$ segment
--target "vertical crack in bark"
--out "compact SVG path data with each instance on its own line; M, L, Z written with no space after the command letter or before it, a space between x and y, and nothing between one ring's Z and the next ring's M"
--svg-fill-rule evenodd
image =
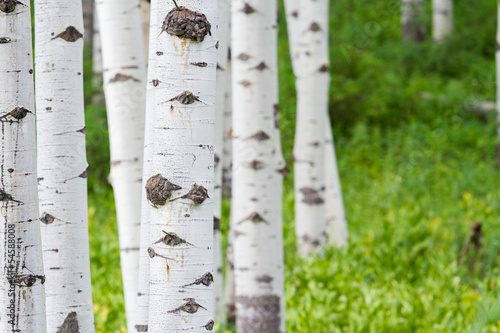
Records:
M179 237L177 234L173 232L169 233L165 231L162 230L165 235L165 236L160 239L153 244L156 244L163 243L168 246L174 247L183 244L194 245L190 243Z
M55 36L52 40L59 38L63 39L66 41L70 42L74 42L83 37L83 34L78 31L74 26L68 26L64 31Z
M185 285L182 287L186 287L194 285L199 285L201 284L205 286L209 287L214 281L213 275L209 272L207 272L201 277L197 279L192 283Z
M187 9L186 7L175 7L167 15L162 26L162 32L165 31L169 34L180 38L189 39L199 42L203 42L206 35L211 35L211 25L205 15L201 13Z
M274 114L275 128L278 129L280 128L280 111L279 104L274 104L273 106Z
M186 303L179 307L173 310L169 311L169 313L178 313L182 311L187 313L192 314L196 313L201 308L206 310L206 308L197 303L193 298L188 298L184 300L186 301Z
M80 333L78 319L77 313L76 312L72 312L67 315L62 325L58 328L57 333Z
M151 177L146 183L146 189L147 197L148 201L155 205L164 205L175 191L182 189L182 187L172 183L166 178L165 178L160 174Z
M186 91L185 91L180 94L176 96L169 100L170 101L177 101L181 103L182 104L187 105L192 104L197 101L200 101L197 95L196 97L192 92Z

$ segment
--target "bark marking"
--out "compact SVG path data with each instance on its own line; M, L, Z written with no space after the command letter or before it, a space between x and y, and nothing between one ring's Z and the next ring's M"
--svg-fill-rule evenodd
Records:
M301 201L309 205L319 205L324 203L324 201L319 195L319 191L315 190L316 189L306 187L299 190L304 196L303 200Z
M53 40L57 38L61 38L69 42L74 42L83 37L83 34L78 31L74 26L68 26L65 30L57 35L53 38L51 39Z
M177 191L183 188L172 183L165 178L160 175L162 174L157 174L149 179L146 184L147 199L154 205L164 205L171 196L173 191Z
M266 133L263 131L259 131L252 136L248 138L251 139L252 139L260 142L265 141L270 139L270 136Z
M188 199L192 200L195 204L199 205L203 203L207 198L209 198L208 194L208 190L202 186L195 184L194 184L190 190L189 192L182 196L171 200L172 201L174 201L180 199Z
M4 44L9 43L11 42L11 38L7 37L0 37L0 44Z
M15 0L0 0L0 11L1 11L5 13L9 13L14 11L16 7L17 3L17 1Z
M238 308L243 309L242 314L247 314L238 317L237 321L238 321L237 325L239 330L243 332L280 332L280 298L277 296L270 295L266 296L258 296L254 297L240 296L236 298L236 302L239 306Z
M256 224L261 223L269 224L269 222L268 222L264 219L262 217L259 213L255 212L254 212L251 214L246 218L238 223L239 224L241 224L246 221L250 221Z
M183 244L194 245L190 243L179 237L176 233L166 233L168 232L162 230L165 235L164 237L154 243L154 244L163 243L168 246L170 246L174 247Z
M214 323L215 324L213 320L210 320L204 327L207 329L205 330L212 331L214 327Z
M203 275L203 276L199 278L194 282L183 286L184 287L195 285L199 285L202 284L207 287L211 285L214 281L213 275L209 272L208 272Z
M162 32L165 31L169 34L181 38L190 39L202 43L207 34L211 36L211 25L205 15L199 12L193 11L181 6L172 9L167 15L162 26Z
M52 224L54 222L55 218L54 216L46 212L44 212L40 218L41 222L47 225Z
M138 333L139 332L148 332L148 325L135 325L135 327Z
M76 312L72 312L67 315L62 325L58 328L57 333L79 333L79 326L78 322L77 313Z
M183 92L177 96L169 100L169 101L173 101L175 100L185 105L193 104L194 102L199 101L198 96L195 96L192 92L186 91Z
M110 79L109 83L123 82L125 81L132 80L135 82L139 82L140 80L128 75L118 73L111 79Z
M251 6L247 3L245 3L245 5L241 11L246 14L248 15L256 12L256 10Z
M214 217L214 230L218 231L219 229L220 231L220 219L218 217Z
M183 311L187 313L193 314L195 313L201 308L206 310L206 308L197 303L193 298L189 298L185 299L186 303L178 308L177 308L173 310L169 311L169 313L177 313Z

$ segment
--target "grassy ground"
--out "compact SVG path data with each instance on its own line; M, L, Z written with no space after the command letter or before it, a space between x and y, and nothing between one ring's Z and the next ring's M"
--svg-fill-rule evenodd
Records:
M298 259L295 254L292 175L286 180L284 201L286 268L287 322L288 332L500 332L500 263L498 255L500 247L500 171L495 167L496 125L494 114L481 119L467 110L471 102L495 99L494 50L496 2L478 3L471 0L456 1L456 34L446 43L400 44L399 1L335 0L331 11L332 77L331 110L338 152L339 164L351 235L349 248L344 250L329 248L323 258ZM90 192L89 205L92 271L96 324L99 332L125 332L125 325L115 213L112 192L106 181L109 165L105 110L96 103L87 106L88 146L90 168L89 187ZM280 70L283 149L286 159L290 162L293 144L295 95L286 39L285 21L280 22ZM458 266L457 259L473 221L482 221L484 236L482 250L476 258L469 256ZM94 94L87 76L88 100ZM227 231L228 202L222 230ZM231 331L231 327L219 328L221 332Z

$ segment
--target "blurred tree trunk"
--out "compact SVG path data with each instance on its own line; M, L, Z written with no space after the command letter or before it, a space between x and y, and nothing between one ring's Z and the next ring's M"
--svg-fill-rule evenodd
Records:
M153 7L158 9L156 16L158 22L164 22L163 27L155 30L155 50L154 109L155 119L153 157L153 167L147 183L148 199L153 207L150 212L150 282L149 332L213 331L215 318L213 237L214 231L214 153L217 47L217 0L182 1L187 8L177 9L172 0L153 0ZM196 19L196 25L178 25L179 20L191 22ZM194 31L189 26L195 26Z
M55 332L70 321L83 332L94 332L94 324L90 270L87 203L87 167L85 140L85 126L83 84L83 28L82 3L77 0L35 0L35 34L36 94L38 144L38 168L42 239L44 262L46 269L46 282L47 328L49 332Z
M156 37L158 29L156 2L152 2L150 8L150 27L148 27L149 36L148 39L152 42L145 45L150 49L147 53L152 55L148 61L146 107L145 123L143 168L142 187L141 223L140 232L139 274L138 288L137 311L136 320L133 332L148 332L149 314L149 298L150 258L148 253L150 234L150 214L151 206L147 199L146 187L148 178L151 174L154 144L154 127L155 87L153 81L156 77L155 69L156 59Z
M425 5L423 0L402 0L402 39L405 41L420 42L425 40L426 36L426 31L424 19Z
M450 36L451 36L453 28L453 0L433 0L432 4L433 8L433 40L436 42L440 42Z
M0 305L0 332L46 332L44 276L38 207L36 158L35 120L30 2L21 3L9 0L0 6L0 18L2 22L0 26L0 75L2 86L0 93L0 119L1 131L0 154L1 159L0 178L0 215L2 219L0 231Z
M84 23L84 41L90 51L93 50L93 43L94 11L94 0L82 0L82 6Z
M143 36L145 55L146 62L148 62L149 58L149 50L150 28L150 13L151 1L149 0L141 0L141 16L142 22Z
M223 154L222 164L223 166L222 184L223 192L223 197L227 199L231 199L232 173L232 99L231 76L231 55L230 46L229 44L227 56L228 60L227 68L225 97L224 118ZM229 21L229 28L231 25Z
M496 109L497 111L497 132L500 138L500 3L498 6L498 24L496 40L496 69L497 89ZM500 168L500 142L497 147L497 164Z
M230 4L230 0L218 0L218 34L219 44L217 56L217 75L216 80L217 84L216 103L215 134L215 143L214 147L215 161L214 203L215 204L214 215L214 237L215 273L214 277L215 287L216 313L216 317L218 321L225 321L225 307L223 293L223 262L222 241L220 229L220 223L222 215L223 179L224 151L224 127L226 100L227 81L230 74L228 66L228 49L230 32L229 30Z
M110 181L113 187L117 213L122 273L124 289L128 331L132 332L135 324L135 313L137 309L137 297L139 261L141 206L142 167L143 161L146 76L143 35L139 0L102 0L97 3L104 71L104 88L108 119L111 156L111 164Z
M103 70L101 42L100 36L99 25L99 21L97 16L97 12L95 2L94 4L93 12L94 18L93 18L92 41L92 54L93 74L92 85L95 92L94 96L92 96L92 103L98 103L104 105L105 100L104 95L101 90L103 82Z
M257 0L251 1L235 0L232 7L231 47L232 51L233 123L233 170L232 205L234 233L235 283L237 318L237 331L241 333L252 332L285 332L282 220L282 187L284 167L281 152L278 123L277 40L277 27L276 16L277 0Z

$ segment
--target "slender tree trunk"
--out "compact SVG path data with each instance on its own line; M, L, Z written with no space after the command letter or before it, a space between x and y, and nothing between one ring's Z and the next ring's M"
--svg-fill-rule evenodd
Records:
M497 89L497 101L496 105L498 122L497 123L497 131L500 138L500 2L498 8L498 24L496 40L496 67ZM497 163L500 167L500 144L498 144L497 149Z
M100 32L99 21L97 17L97 11L95 3L94 6L94 13L92 41L93 68L93 73L96 78L99 78L97 82L102 82L102 76L103 72L102 63L102 56L101 41Z
M255 0L251 1L235 0L232 9L232 22L238 23L232 25L231 34L233 89L233 198L232 210L234 219L234 244L237 321L237 332L285 332L283 266L282 218L281 214L282 204L281 188L283 176L281 152L277 147L280 141L275 115L278 109L277 98L277 33L276 14L277 2L270 0Z
M135 314L137 307L137 295L139 264L142 170L143 157L146 77L143 35L139 0L100 0L97 4L103 53L104 83L109 128L111 155L111 167L110 180L114 190L119 231L120 251L128 329L132 333L135 323Z
M85 128L83 90L83 28L82 3L77 0L35 0L36 93L38 148L38 175L42 238L46 276L47 331L56 332L61 327L76 327L83 332L94 332L94 326L90 270L87 203L87 166L85 143Z
M0 75L2 86L0 93L0 116L1 132L0 155L0 200L2 221L1 225L0 264L0 332L46 332L44 282L42 252L38 209L34 97L30 3L3 2L0 7L0 60Z
M440 42L450 36L451 36L453 27L453 0L432 0L433 12L433 40L436 42Z
M329 243L337 247L343 247L348 245L349 232L346 218L341 185L337 164L335 147L334 142L329 114L327 113L326 118L326 122L325 159L325 171L326 175L325 179L326 185L325 195L326 211L327 233Z
M403 40L407 41L418 42L425 40L426 36L426 32L425 23L423 18L424 14L424 0L402 0L402 36Z
M151 206L147 199L146 187L148 178L151 174L154 143L154 127L155 87L153 81L156 77L155 67L156 61L156 32L158 29L158 24L156 20L157 14L156 2L152 2L150 9L150 34L149 53L151 56L148 62L147 85L146 111L145 124L144 149L143 175L142 182L142 202L141 215L139 276L137 308L137 314L133 332L148 332L149 314L149 290L150 268L150 258L148 253L150 234L150 214Z
M225 290L226 319L227 323L235 323L236 321L235 281L234 266L234 228L232 215L233 214L231 209L230 225L228 237L228 242L226 258L226 267Z
M145 55L146 63L149 59L149 49L150 29L150 16L151 18L150 11L151 4L150 0L141 0L141 16L142 22L143 36Z
M222 209L222 191L224 156L223 150L224 134L224 127L226 100L227 79L230 74L228 63L229 27L230 5L230 0L218 0L218 31L219 45L217 55L217 73L216 82L217 86L216 105L215 136L215 143L214 147L215 161L214 204L215 204L214 215L214 238L215 272L214 279L215 283L216 317L218 321L225 321L225 307L223 293L223 286L224 278L222 273L223 265L222 240L220 229L220 224Z
M165 23L156 29L156 67L154 111L155 121L153 160L153 169L147 184L148 199L153 207L151 211L150 240L150 291L149 332L208 331L213 330L215 313L213 236L214 230L214 137L217 49L217 0L193 1L182 1L185 8L177 9L171 0L152 0L158 2L157 21ZM189 24L179 25L183 21Z
M222 185L223 191L223 197L227 199L231 199L232 167L232 99L231 76L231 53L229 45L227 57L228 58L225 95L224 120L223 152L222 166L223 165Z
M84 41L87 46L89 50L93 50L93 46L92 43L93 39L94 13L94 0L83 0L82 5L84 24Z

